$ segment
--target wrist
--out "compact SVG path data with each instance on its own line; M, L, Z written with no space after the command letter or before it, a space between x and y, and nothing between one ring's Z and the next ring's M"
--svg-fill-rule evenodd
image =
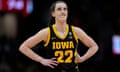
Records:
M37 57L37 62L42 63L42 61L45 59L42 57Z

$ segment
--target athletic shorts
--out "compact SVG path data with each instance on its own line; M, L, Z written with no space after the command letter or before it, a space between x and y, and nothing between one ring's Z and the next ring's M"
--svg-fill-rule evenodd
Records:
M47 69L43 72L80 72L78 67L76 68L65 69L58 67L53 69L51 68L45 68Z

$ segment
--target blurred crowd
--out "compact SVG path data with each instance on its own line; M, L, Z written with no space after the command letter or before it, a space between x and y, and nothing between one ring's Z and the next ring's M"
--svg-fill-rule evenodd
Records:
M17 32L17 18L16 14L10 13L0 13L0 72L14 72L13 69L14 71L13 67L16 65L14 65L15 61L15 56L16 44L15 40L16 42Z

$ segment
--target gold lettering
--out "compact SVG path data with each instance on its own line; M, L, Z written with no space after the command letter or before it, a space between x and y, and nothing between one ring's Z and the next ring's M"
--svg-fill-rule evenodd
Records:
M69 48L69 42L61 42L62 48L62 49Z
M56 42L56 49L60 49L61 47L61 46L60 42Z
M74 44L73 41L67 41L65 42L52 42L52 49L63 49L74 48Z
M70 41L70 45L69 48L74 48L74 46L73 41Z
M57 48L55 46L55 42L52 42L52 49L53 49Z

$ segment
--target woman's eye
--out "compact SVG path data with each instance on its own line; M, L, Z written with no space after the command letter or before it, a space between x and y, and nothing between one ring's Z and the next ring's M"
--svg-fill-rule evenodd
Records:
M67 8L64 8L64 10L67 10Z
M68 9L66 8L57 8L58 11L64 10L64 11Z
M63 9L59 8L57 10L59 11Z

